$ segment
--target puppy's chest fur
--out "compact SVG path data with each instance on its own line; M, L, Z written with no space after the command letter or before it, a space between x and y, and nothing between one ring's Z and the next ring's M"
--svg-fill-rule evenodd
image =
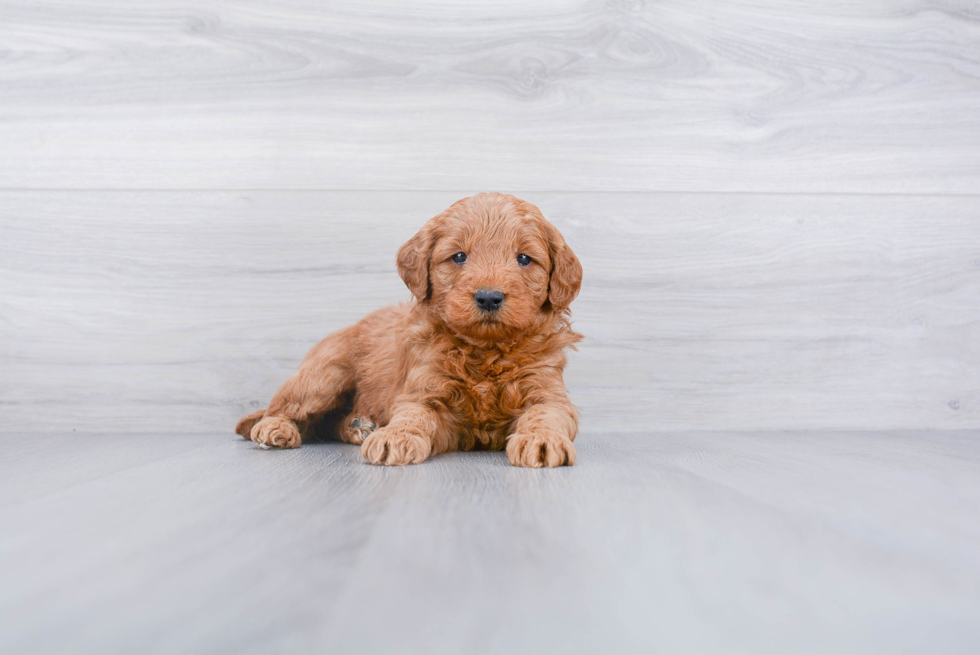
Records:
M522 412L526 403L528 367L536 363L534 355L516 350L491 349L484 350L466 346L455 346L447 349L440 365L446 384L443 402L456 424L463 448L486 447L494 448L502 446L513 422Z

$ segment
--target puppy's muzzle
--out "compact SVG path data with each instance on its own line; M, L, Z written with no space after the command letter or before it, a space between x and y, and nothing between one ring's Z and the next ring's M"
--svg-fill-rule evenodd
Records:
M505 294L499 290L491 289L480 289L474 295L474 300L482 312L493 312L499 309L502 305L505 298Z

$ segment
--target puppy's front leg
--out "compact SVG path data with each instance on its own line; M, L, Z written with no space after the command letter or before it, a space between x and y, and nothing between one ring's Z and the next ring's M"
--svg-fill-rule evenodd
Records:
M422 463L432 452L434 439L440 423L437 413L432 409L416 402L406 402L398 405L394 408L390 422L385 426L377 429L362 442L362 454L370 463L378 465L401 465Z
M530 406L516 422L513 434L508 437L506 450L510 464L514 466L531 467L556 467L564 465L575 465L576 452L573 443L578 427L577 413L573 405L565 397Z

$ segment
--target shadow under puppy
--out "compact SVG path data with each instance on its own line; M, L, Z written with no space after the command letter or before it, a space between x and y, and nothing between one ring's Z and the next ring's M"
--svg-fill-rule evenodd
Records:
M373 464L399 465L423 462L432 454L456 450L505 449L512 466L551 467L574 464L578 414L568 398L562 375L566 362L565 350L583 337L569 329L569 305L579 292L583 268L556 228L544 218L538 208L508 194L486 193L461 200L425 224L398 252L396 268L417 301L374 311L355 325L327 336L306 355L299 369L273 397L268 408L244 417L235 431L264 448L295 448L318 419L329 412L350 410L339 429L341 440L361 445L363 456Z

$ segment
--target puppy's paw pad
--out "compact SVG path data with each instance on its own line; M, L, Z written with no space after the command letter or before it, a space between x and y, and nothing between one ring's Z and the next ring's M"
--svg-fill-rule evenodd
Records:
M372 464L393 466L422 463L431 454L431 444L427 438L411 433L394 431L387 427L377 429L368 436L362 444L362 455Z
M576 456L575 447L568 438L557 434L542 433L528 434L517 433L509 437L506 450L510 464L514 466L540 468L544 467L549 468L574 465Z
M349 422L347 431L348 441L355 444L361 444L370 434L376 430L377 425L368 418L362 417L355 417Z
M295 423L291 420L279 417L265 417L253 426L250 435L251 440L257 444L260 449L275 449L296 448L301 445L301 436Z

